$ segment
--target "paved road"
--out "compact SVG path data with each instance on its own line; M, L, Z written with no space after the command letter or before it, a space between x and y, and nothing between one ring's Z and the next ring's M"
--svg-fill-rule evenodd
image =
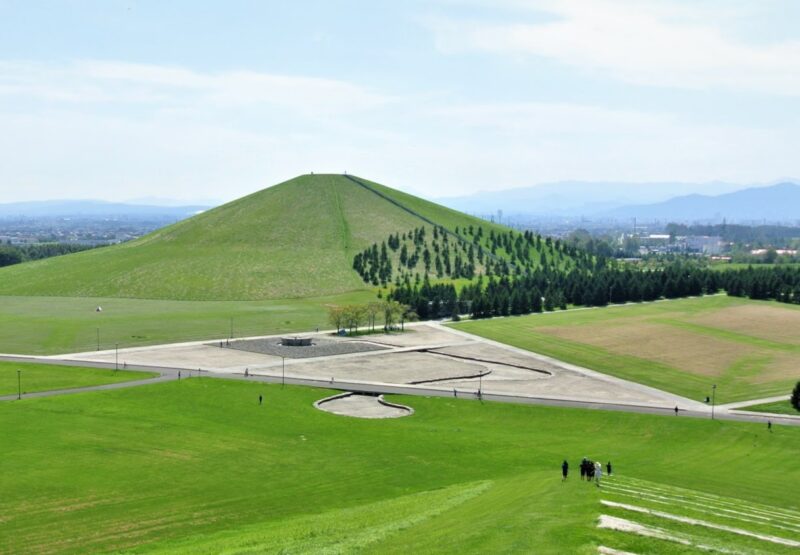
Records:
M71 389L24 394L22 399L53 396L91 391L119 389L176 380L179 374L186 379L206 378L239 380L268 383L282 383L281 374L252 376L246 377L242 374L218 373L204 370L192 372L178 368L128 365L126 370L135 371L158 372L160 376L148 379ZM673 417L710 418L710 412L690 409L680 409L676 417L673 409L606 402L592 402L518 395L483 393L481 401L565 407L667 415ZM286 377L284 383L290 384L364 393L377 393L432 397L454 397L453 388L440 388L423 385L400 385L392 384ZM770 415L772 416L732 412L723 406L718 406L715 415L715 419L765 423L769 420L776 424L800 426L800 417ZM42 357L24 357L0 355L0 360L49 364L114 369L114 363L94 362L83 362ZM459 390L455 393L459 399L478 400L476 390ZM17 395L0 396L0 401L17 400Z

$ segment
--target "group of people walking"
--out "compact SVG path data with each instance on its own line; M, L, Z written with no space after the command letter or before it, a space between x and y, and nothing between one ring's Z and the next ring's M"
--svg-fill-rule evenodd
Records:
M603 465L597 461L592 461L585 457L581 460L580 467L580 473L581 479L590 482L594 481L599 488L603 473ZM562 480L566 480L569 472L569 464L567 460L564 460L562 464ZM612 465L610 461L606 463L606 472L608 476L612 476Z

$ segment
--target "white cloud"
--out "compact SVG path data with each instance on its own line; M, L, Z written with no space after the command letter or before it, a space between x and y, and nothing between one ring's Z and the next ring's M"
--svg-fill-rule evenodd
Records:
M529 2L512 2L506 6L527 7L548 18L544 21L491 23L453 19L435 19L430 21L439 48L446 52L476 51L523 57L531 56L549 59L590 72L608 74L629 83L695 89L721 88L794 96L800 95L800 40L785 40L768 44L750 44L730 38L718 24L722 17L708 17L712 12L663 2L620 0L545 0ZM522 18L533 18L533 13L522 11Z
M95 103L99 102L188 105L211 104L221 107L236 108L259 106L274 106L313 116L328 116L374 109L391 102L390 98L344 81L320 78L262 73L251 71L198 72L184 68L113 61L77 61L65 66L20 62L0 62L0 96L22 96L47 100L80 103Z
M234 198L301 173L345 170L433 197L567 179L649 181L659 180L700 181L719 179L734 181L765 181L779 175L797 175L796 138L792 127L761 129L687 121L676 115L562 102L470 102L447 94L398 96L355 83L304 76L280 76L246 71L202 72L178 67L86 61L61 65L0 62L0 202L28 198L98 197L114 200L151 195L175 198Z

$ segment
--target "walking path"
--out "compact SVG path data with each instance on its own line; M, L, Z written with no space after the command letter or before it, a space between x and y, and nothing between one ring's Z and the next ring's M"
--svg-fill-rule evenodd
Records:
M205 368L187 367L202 361L202 356L189 361L168 355L175 345L119 350L121 356L137 353L154 355L144 359L149 363L127 364L124 368L129 371L157 372L159 376L155 378L88 387L24 394L23 398L45 397L83 392L111 390L176 380L179 374L184 378L205 377L257 381L269 383L285 383L362 393L414 395L476 399L488 401L595 409L657 414L674 414L674 407L679 406L678 417L711 418L711 411L708 405L650 387L620 379L501 343L471 335L436 323L419 324L435 331L431 336L436 342L426 343L430 336L421 335L418 344L412 345L414 337L399 335L391 338L400 344L378 353L354 353L321 358L315 367L306 359L281 360L261 354L261 364L249 367L249 377L244 377L245 367ZM519 356L563 369L589 382L593 395L589 397L569 388L534 390L517 389L518 376L511 374L502 379L497 369L489 375L483 371L475 373L475 377L459 378L456 373L444 381L417 380L410 374L402 381L388 382L380 378L392 376L375 372L341 371L344 377L320 377L320 366L326 370L337 363L355 363L372 365L364 357L380 357L401 352L410 357L421 351L467 345L480 345L503 350L510 357ZM0 355L0 360L110 369L117 367L114 351L56 356L38 356ZM786 399L782 396L715 406L716 419L800 425L800 417L735 411L740 407ZM208 342L179 345L210 349ZM555 382L555 378L537 376L541 383ZM0 401L16 400L17 395L0 396ZM386 345L386 337L374 337L374 342ZM215 353L228 354L230 350L213 347ZM410 358L411 372L419 371ZM638 394L626 397L620 394L626 391ZM294 367L290 375L285 375L286 367ZM442 332L453 339L446 342ZM391 360L389 366L403 362Z

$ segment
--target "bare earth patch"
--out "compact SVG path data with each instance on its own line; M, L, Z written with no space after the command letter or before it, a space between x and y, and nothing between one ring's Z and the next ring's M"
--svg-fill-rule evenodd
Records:
M779 381L800 379L800 358L797 354L791 353L776 353L770 355L767 363L763 365L760 372L756 375L748 377L747 381L755 385Z
M796 345L800 345L800 310L766 305L749 304L740 306L725 308L709 312L686 321L694 323L752 336L757 338Z
M612 325L605 324L556 327L539 327L537 331L567 340L599 347L613 353L637 357L650 360L675 368L700 375L711 376L720 376L737 360L754 352L752 347L734 342L696 334L671 326L638 321L616 323Z

